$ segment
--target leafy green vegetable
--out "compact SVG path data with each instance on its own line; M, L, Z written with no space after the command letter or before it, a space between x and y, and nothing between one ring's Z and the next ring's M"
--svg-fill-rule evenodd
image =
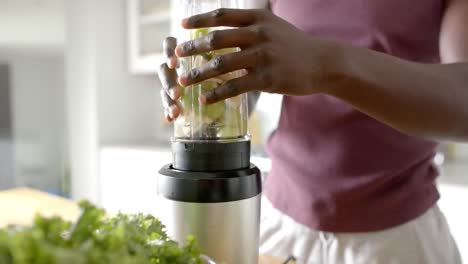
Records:
M37 215L32 226L24 227L11 227L0 229L0 264L105 264L109 263L130 264L200 264L204 263L200 257L200 250L194 237L188 237L186 245L181 247L166 235L164 225L157 219L150 215L139 214L129 215L119 213L116 217L106 218L105 211L92 205L85 201L79 203L83 213L74 224L57 217L47 218Z

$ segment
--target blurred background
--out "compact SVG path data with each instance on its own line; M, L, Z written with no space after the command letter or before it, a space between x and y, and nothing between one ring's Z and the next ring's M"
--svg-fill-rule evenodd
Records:
M110 210L154 212L157 208L156 197L156 174L162 165L171 161L169 139L173 127L165 122L159 95L159 83L155 71L161 60L161 42L171 31L170 0L84 0L80 1L52 0L0 0L0 190L26 186L54 194L75 199L86 198ZM447 217L464 257L468 262L468 249L461 246L468 245L468 212L459 206L468 199L468 144L442 144L436 159L441 171L439 183L442 196L440 204ZM254 161L266 174L271 166L262 145L276 124L281 105L281 96L264 94L250 122L250 131L252 135Z

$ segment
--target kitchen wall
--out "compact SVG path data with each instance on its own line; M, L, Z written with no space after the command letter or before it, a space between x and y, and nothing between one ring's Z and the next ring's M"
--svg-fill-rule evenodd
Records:
M46 51L51 52L55 52L63 50L64 36L65 36L64 27L64 15L63 10L64 0L0 0L0 47L5 48L24 49L40 51L42 54Z
M12 169L7 177L11 179L9 187L16 186L29 186L56 193L62 193L62 181L65 173L67 154L66 149L64 104L63 100L64 82L64 69L63 47L65 35L64 26L63 0L46 0L24 1L2 0L0 4L0 61L9 67L10 83L10 96L9 100L12 126L12 138L6 143L10 146L12 155L9 162Z
M127 59L127 40L126 1L104 0L95 6L100 15L96 21L98 37L96 44L97 56L97 74L99 79L98 96L98 104L100 131L100 144L116 143L136 143L148 141L154 141L158 133L162 118L158 89L159 82L156 76L135 76L129 74Z
M90 55L88 60L79 62L76 66L68 64L71 73L81 74L86 71L87 76L92 76L90 81L95 85L99 126L99 143L104 144L118 144L148 142L154 141L162 123L162 116L158 88L159 81L155 75L131 75L128 70L127 54L127 36L126 1L121 0L117 1L113 0L93 1L92 0L67 2L67 40L66 53L71 59L79 54L86 52ZM87 68L79 64L87 64ZM80 43L79 47L73 43Z
M12 117L12 121L13 172L12 179L13 185L26 186L32 186L53 192L60 192L61 184L61 179L64 175L66 153L65 148L66 143L65 136L63 93L64 82L63 77L63 56L44 55L35 52L10 50L6 52L0 49L0 60L9 66L11 74L11 96L10 100Z
M163 129L164 125L159 95L158 78L154 75L131 75L128 70L127 51L127 36L126 1L104 0L98 1L90 0L66 2L66 24L67 40L65 45L67 90L66 95L70 133L72 169L72 191L73 197L78 198L86 197L98 201L100 195L98 189L99 184L97 150L104 145L156 145L159 138L166 137L167 129Z

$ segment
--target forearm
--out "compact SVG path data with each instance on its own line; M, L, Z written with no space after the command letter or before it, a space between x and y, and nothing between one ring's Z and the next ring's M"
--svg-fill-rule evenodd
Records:
M432 139L468 140L468 64L450 64L442 65L413 63L380 53L348 46L340 46L339 58L335 61L340 64L342 76L340 83L330 88L327 92L351 104L363 112L405 133Z

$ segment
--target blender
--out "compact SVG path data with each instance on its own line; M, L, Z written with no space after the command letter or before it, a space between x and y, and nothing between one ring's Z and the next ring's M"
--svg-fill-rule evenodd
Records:
M181 109L181 113L174 123L174 136L171 140L173 162L160 169L158 177L158 192L169 209L166 225L168 233L177 241L183 244L188 235L192 235L196 238L203 252L217 263L234 264L253 264L258 262L258 244L260 215L261 181L260 170L250 162L250 139L247 128L248 118L248 110L247 93L209 105L202 105L199 101L199 96L209 90L214 89L228 81L242 76L241 71L234 71L188 87L181 87L181 97L177 102ZM214 30L221 30L224 28L211 28L188 30L179 28L181 18L214 10L221 7L238 8L235 0L180 0L173 2L173 19L178 21L174 23L173 31L180 42L201 37ZM216 56L238 51L238 48L228 48L179 59L178 73L187 72L208 62Z

